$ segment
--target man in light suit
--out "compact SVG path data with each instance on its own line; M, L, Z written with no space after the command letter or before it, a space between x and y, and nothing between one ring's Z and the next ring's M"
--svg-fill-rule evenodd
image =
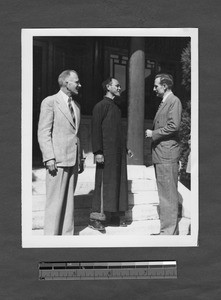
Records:
M177 188L178 182L178 165L180 151L178 133L181 120L182 106L180 100L172 93L173 77L168 74L160 74L155 77L154 88L156 95L162 99L161 103L155 116L153 124L153 130L146 129L146 137L152 138L152 158L155 170L159 199L159 203L160 231L160 235L178 235L178 192Z
M77 180L80 163L80 154L78 132L80 121L80 109L78 104L71 98L78 94L79 89L81 85L79 81L78 74L73 70L66 70L61 73L58 78L58 82L61 90L56 94L46 98L42 101L38 129L38 139L44 162L46 169L46 200L44 224L44 235L73 235L74 231L74 192Z

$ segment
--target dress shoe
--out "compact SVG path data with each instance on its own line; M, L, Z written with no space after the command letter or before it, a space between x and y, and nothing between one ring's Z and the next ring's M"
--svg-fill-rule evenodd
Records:
M112 217L107 218L105 224L106 228L108 226L114 227L118 227L119 225L119 217L114 216L110 216Z
M105 226L120 227L127 227L127 225L125 217L113 216L108 220L107 221Z
M100 221L91 219L89 221L88 227L95 230L101 231L105 231L105 227L104 226Z
M127 227L127 225L126 218L124 217L120 217L119 226L122 227Z

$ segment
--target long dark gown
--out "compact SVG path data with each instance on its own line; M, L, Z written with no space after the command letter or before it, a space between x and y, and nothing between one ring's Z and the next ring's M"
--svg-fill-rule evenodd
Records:
M105 212L125 212L128 208L128 185L127 176L126 153L126 145L121 123L121 111L115 101L105 96L104 99L95 105L93 110L92 125L92 148L94 154L100 153L104 155L104 164L96 164L95 188L92 205L92 212L96 212L100 213Z

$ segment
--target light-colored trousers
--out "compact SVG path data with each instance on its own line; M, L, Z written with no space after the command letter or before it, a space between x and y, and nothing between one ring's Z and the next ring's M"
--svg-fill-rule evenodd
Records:
M77 164L72 167L58 167L58 170L56 176L52 176L46 169L46 203L45 207L44 228L44 235L74 235L74 193L77 181L78 173L78 168Z
M159 199L159 209L160 227L161 225L160 232L161 235L178 235L178 204L179 200L178 187L178 163L174 163L166 164L154 164L156 177Z

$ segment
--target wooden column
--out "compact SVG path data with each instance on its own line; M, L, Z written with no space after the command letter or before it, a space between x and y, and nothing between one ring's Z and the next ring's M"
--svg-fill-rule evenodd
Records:
M102 83L106 78L102 77L104 76L104 54L103 43L102 38L97 37L94 41L94 49L93 68L93 98L94 104L93 106L102 99L103 96Z
M128 147L133 151L134 155L133 159L128 159L128 164L135 165L143 165L144 161L144 153L143 149L144 145L144 117L145 77L145 39L141 37L132 37L131 39L129 64L128 83L128 100L129 104L128 109L128 128L127 143Z

